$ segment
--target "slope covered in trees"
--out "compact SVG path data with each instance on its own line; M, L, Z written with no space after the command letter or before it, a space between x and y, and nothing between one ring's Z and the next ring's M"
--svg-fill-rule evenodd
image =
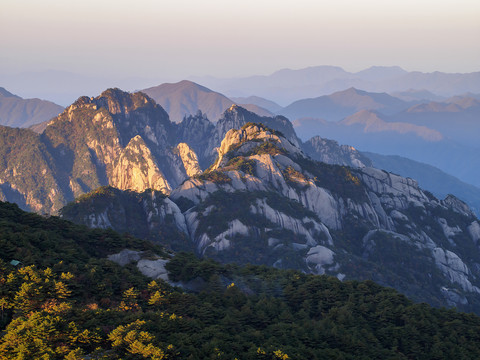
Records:
M420 358L424 359L475 358L480 357L480 318L450 310L432 308L424 304L415 304L393 290L368 282L341 282L334 277L309 275L259 266L221 265L210 260L199 260L193 254L179 253L167 265L171 281L183 288L174 287L161 280L153 281L141 275L133 264L122 267L105 259L106 255L127 248L165 256L160 247L111 231L91 230L54 217L46 218L21 211L15 205L0 203L0 348L0 358L5 359L234 359L369 359L374 358L397 359ZM17 266L12 265L11 260L22 261Z

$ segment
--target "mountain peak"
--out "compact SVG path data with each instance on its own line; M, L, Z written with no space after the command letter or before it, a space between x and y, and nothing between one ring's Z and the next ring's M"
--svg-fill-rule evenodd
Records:
M153 87L141 90L153 99L169 113L170 118L173 122L180 123L184 117L195 114L200 110L213 122L216 122L221 115L233 102L223 95L196 83L188 80L183 80L176 83L166 83Z
M226 165L233 157L240 156L251 156L261 152L271 155L275 155L283 153L300 154L303 156L300 149L292 144L281 132L272 129L262 124L248 122L240 128L242 129L232 129L227 132L218 149L218 159L212 169L215 170Z

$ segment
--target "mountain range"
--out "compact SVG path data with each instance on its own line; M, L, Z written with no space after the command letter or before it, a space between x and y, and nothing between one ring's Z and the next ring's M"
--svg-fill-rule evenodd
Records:
M440 96L448 97L469 92L480 94L480 72L460 74L454 74L438 72L426 73L415 71L409 72L396 66L388 67L376 66L357 72L349 72L339 67L333 66L314 66L297 70L283 69L275 72L270 75L254 76L239 78L192 77L191 79L230 96L249 96L254 95L270 99L284 106L297 100L305 98L314 98L322 95L326 95L352 87L358 88L372 92L385 92L389 93L413 90L425 90Z
M109 89L96 97L81 97L50 122L41 135L27 129L0 128L0 151L4 160L0 169L2 198L38 212L61 213L63 217L93 227L118 229L166 245L175 250L193 250L199 255L225 262L255 263L319 274L330 274L342 279L372 279L381 284L394 287L417 301L426 301L437 306L453 306L470 311L480 311L480 284L477 280L480 261L477 244L480 239L480 224L466 204L450 195L441 201L419 187L416 181L370 167L371 161L353 148L318 138L302 144L288 119L282 116L264 117L232 104L214 125L201 112L186 117L179 123L171 122L165 110L144 93L127 93L117 89Z
M352 87L346 90L341 91L315 98L298 100L278 111L281 114L291 119L292 121L301 118L319 118L331 121L338 121L361 110L377 110L386 115L395 114L410 107L412 104L399 99L399 98L383 93L373 93L360 90Z
M136 235L148 228L148 238L161 243L167 227L183 234L176 250L189 246L199 255L227 262L264 264L282 268L294 268L313 273L334 275L342 279L372 279L384 285L393 286L416 300L477 311L476 267L478 250L473 250L480 233L480 225L466 205L452 196L439 200L429 193L421 190L415 181L369 167L355 169L313 161L280 133L261 125L247 123L241 129L228 131L218 150L219 156L210 169L185 181L166 198L149 193L143 194L130 204L120 191L107 189L81 198L61 211L63 217L94 227L128 229ZM136 219L127 226L128 213L135 214ZM138 210L129 207L140 203Z

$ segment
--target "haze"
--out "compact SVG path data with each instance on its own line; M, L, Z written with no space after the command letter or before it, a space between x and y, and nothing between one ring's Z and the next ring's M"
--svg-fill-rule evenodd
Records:
M301 1L245 0L241 1L215 0L196 1L190 0L162 1L145 0L129 1L93 0L75 1L43 0L3 0L0 15L1 46L0 61L0 75L6 75L53 70L106 78L138 78L151 79L151 83L140 83L138 87L158 84L159 80L176 81L192 75L210 75L224 77L269 74L281 68L299 68L317 65L338 65L349 71L358 71L373 65L398 65L407 70L457 72L478 71L480 62L480 2L476 0L420 0L392 1L369 0Z

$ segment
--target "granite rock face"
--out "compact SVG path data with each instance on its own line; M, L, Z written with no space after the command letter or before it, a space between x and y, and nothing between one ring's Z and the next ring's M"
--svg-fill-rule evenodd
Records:
M342 278L369 278L361 272L379 271L372 277L378 282L398 288L415 298L416 286L427 286L438 303L449 304L458 300L457 306L466 306L477 301L479 286L480 253L476 245L479 239L479 225L473 214L463 202L450 196L443 200L438 200L422 190L416 181L363 165L356 168L316 163L285 137L262 125L248 125L236 130L229 130L218 149L218 159L208 172L188 180L171 192L170 198L176 202L187 202L191 205L183 211L190 238L199 254L216 258L222 261L258 262L279 267L293 267L319 274L327 273ZM418 261L409 269L404 269L405 255ZM397 286L403 276L413 276L415 281ZM475 247L475 261L471 258L467 247Z

